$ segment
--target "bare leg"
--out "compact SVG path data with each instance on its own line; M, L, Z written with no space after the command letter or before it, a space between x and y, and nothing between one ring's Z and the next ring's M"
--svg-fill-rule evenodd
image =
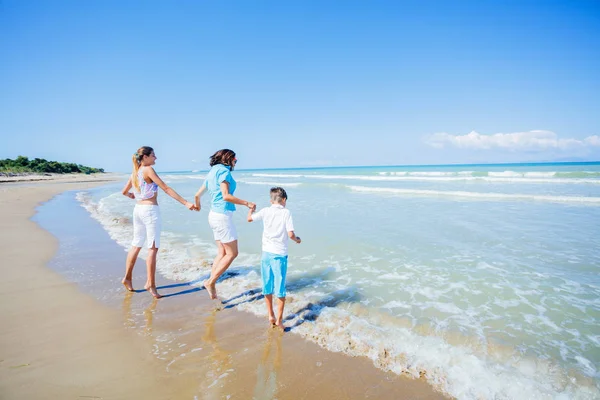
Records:
M276 322L276 326L283 330L284 330L283 319L283 314L285 303L286 298L284 297L280 297L282 298L277 298L277 303L278 309Z
M157 292L156 287L155 277L156 269L156 261L158 250L154 245L148 252L146 263L147 267L147 281L145 287L145 289L151 293L153 297L158 298L163 297Z
M225 256L226 252L225 248L221 242L222 241L216 241L217 249L217 255L213 261L211 268L211 277L216 273L217 267L223 258ZM216 299L217 295L216 294L216 290L214 286L215 285L209 286L208 279L203 282L203 285L207 291L211 299Z
M126 267L125 276L122 280L122 284L125 286L128 291L133 291L132 282L132 274L134 266L138 256L141 249L140 247L134 247L132 246L128 253L126 261Z
M224 248L225 254L221 259L217 265L213 265L210 278L203 283L204 287L206 288L209 293L211 299L217 299L216 287L215 286L218 279L229 267L238 254L238 241L236 240L228 243L217 242L217 246L219 244Z
M213 261L211 268L211 277L215 272L218 266L222 259L226 254L226 252L225 248L221 242L220 241L216 241L217 247L217 255Z
M269 321L272 326L275 326L276 319L275 318L273 307L273 302L272 300L273 296L272 294L270 295L266 295L264 296L269 318Z

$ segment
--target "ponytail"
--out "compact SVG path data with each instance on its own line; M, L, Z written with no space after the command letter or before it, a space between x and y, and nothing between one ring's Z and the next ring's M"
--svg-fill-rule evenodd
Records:
M141 163L139 154L135 153L132 157L133 166L132 181L133 187L135 188L137 192L140 192L140 185L138 177L138 173L139 169Z
M142 161L144 156L150 156L154 150L148 146L141 146L137 151L132 158L133 166L132 183L137 192L140 192L140 183L138 177L138 172Z

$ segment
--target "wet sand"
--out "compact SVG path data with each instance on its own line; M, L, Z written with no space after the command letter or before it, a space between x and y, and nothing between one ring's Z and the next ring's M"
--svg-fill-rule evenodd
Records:
M123 330L119 313L100 304L92 298L81 293L75 285L67 281L45 266L57 250L57 240L30 220L37 204L64 190L93 186L97 183L63 183L29 186L0 185L0 272L3 283L0 287L0 370L0 397L5 399L90 398L128 398L133 393L140 397L175 398L166 387L166 375L154 364L153 359L138 342L134 334Z
M347 399L371 398L384 399L429 399L444 398L423 380L414 380L378 370L370 360L330 352L291 333L283 334L269 327L266 320L236 310L234 302L225 305L209 300L206 292L185 282L174 282L158 278L159 291L167 298L155 300L146 292L126 293L119 283L126 253L89 217L68 218L71 235L82 242L69 242L80 250L77 257L62 257L57 239L30 220L38 203L49 199L59 192L94 186L98 183L43 183L27 185L0 184L0 269L4 283L1 287L0 323L3 327L0 337L0 398L142 398L157 399L232 398L283 399L324 398ZM69 283L63 273L86 271L103 271L77 284ZM144 280L144 260L138 260L134 275L134 286L140 288ZM64 225L67 221L54 221Z

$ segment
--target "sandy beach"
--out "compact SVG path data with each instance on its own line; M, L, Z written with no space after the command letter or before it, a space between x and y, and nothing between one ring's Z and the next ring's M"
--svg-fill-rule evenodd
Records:
M0 199L2 226L0 232L1 272L4 284L0 289L0 323L3 328L0 335L1 355L0 397L8 399L27 398L33 399L50 398L128 398L132 392L140 397L171 398L172 391L166 390L164 378L131 332L124 332L116 312L101 305L45 266L57 249L56 239L29 220L38 204L62 191L90 187L106 180L94 177L98 182L59 183L30 186L0 185Z
M60 261L71 269L83 263L102 271L101 277L84 286L71 282L48 266L57 255L60 245L57 238L31 221L37 206L62 192L90 188L116 178L107 176L82 176L76 178L30 183L7 183L0 185L0 209L2 224L0 232L0 269L4 284L0 289L0 323L3 328L0 334L0 397L4 399L81 398L123 399L136 398L161 399L276 398L280 399L325 398L429 399L444 398L423 380L415 380L379 370L367 358L355 358L327 351L291 333L283 334L268 327L265 320L209 300L206 292L185 282L174 282L158 277L159 291L168 297L156 301L146 292L126 293L117 281L126 255L91 218L65 219L62 224L80 223L88 234L81 236L81 258ZM141 287L144 275L143 260L139 260L134 277L135 287Z
M41 174L10 174L2 173L0 176L0 183L15 183L38 182L43 181L47 183L77 183L100 182L106 182L118 179L119 174L108 173L98 174L84 174L80 173L64 174L49 173Z

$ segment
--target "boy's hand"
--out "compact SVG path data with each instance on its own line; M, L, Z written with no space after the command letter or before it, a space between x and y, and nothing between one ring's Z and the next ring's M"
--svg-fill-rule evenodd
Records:
M296 236L296 240L295 240L297 244L300 244L301 242L301 238L298 236Z

